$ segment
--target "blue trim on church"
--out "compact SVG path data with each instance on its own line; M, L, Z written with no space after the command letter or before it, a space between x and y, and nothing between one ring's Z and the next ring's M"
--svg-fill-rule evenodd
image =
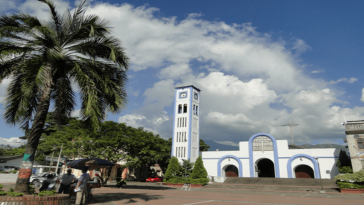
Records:
M176 134L175 131L176 124L177 106L176 100L177 96L177 88L175 91L174 109L174 114L173 127L172 140L172 144L171 157L173 157L174 150L174 146L175 138L176 137L175 134Z
M248 146L249 150L249 157L250 173L250 177L255 177L254 162L255 164L253 157L253 146L252 148L253 141L256 137L260 136L264 136L268 137L272 140L273 144L274 160L275 174L275 178L280 178L279 162L278 155L277 143L274 137L268 134L264 133L260 133L256 134L251 137L250 137Z
M192 109L193 89L194 88L190 87L190 90L189 95L190 93L189 100L190 101L189 104L190 104L188 109L187 110L189 116L188 120L189 118L188 136L189 134L188 139L188 158L186 159L190 160L191 156L190 156L192 151L191 148L192 140L191 142L192 126L191 128L193 119L192 116L193 109L192 111Z
M226 155L222 157L221 157L218 162L217 165L217 176L222 177L222 173L220 172L222 172L221 163L224 159L228 158L232 158L236 160L237 161L239 165L238 169L239 173L238 172L239 177L243 177L242 167L242 163L239 159L239 158L233 155Z
M308 159L311 160L314 165L314 168L315 178L318 179L320 178L320 173L317 161L311 156L304 154L298 154L289 158L288 162L287 163L287 168L288 178L293 178L292 167L292 161L296 159L296 158L303 157Z

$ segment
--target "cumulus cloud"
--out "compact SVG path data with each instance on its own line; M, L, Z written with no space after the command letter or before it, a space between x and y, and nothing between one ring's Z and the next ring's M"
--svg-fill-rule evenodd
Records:
M4 103L5 102L6 94L6 90L9 85L11 81L11 78L7 78L9 79L5 79L1 82L0 87L0 103Z
M346 82L350 84L351 84L357 81L358 79L353 77L349 79L346 78L342 78L335 81L331 80L330 83L330 84L334 84L342 82Z
M26 144L27 143L26 140L19 139L18 137L4 138L0 137L0 145L4 146L9 145L12 147L18 147L22 145L22 144Z
M275 41L267 34L261 33L254 28L252 23L228 24L221 21L210 21L199 19L200 15L192 14L178 22L175 17L156 17L157 8L145 6L135 7L129 4L113 5L106 3L91 4L87 12L110 22L113 34L121 40L131 61L131 69L134 73L133 80L148 69L157 75L150 76L151 82L146 83L135 93L131 88L131 94L143 100L142 106L135 109L130 113L119 117L119 122L124 122L133 127L143 127L157 133L166 138L172 136L173 113L170 112L174 97L174 87L192 84L201 89L200 122L200 133L202 138L224 143L228 142L235 143L247 139L252 135L259 132L267 132L279 139L290 139L289 129L280 126L291 121L300 125L294 128L295 142L308 142L312 139L341 139L345 129L340 125L344 115L350 120L364 119L364 107L346 108L333 85L340 82L355 83L357 78L343 78L329 82L309 77L301 68L303 67L299 54L311 48L301 39ZM42 7L36 8L28 3L34 0L28 0L17 7L42 17L47 17L49 13ZM63 9L69 8L69 2L58 1ZM310 73L320 73L322 70L315 70ZM360 100L364 101L364 92Z
M362 90L362 94L361 92L362 95L360 100L363 102L364 102L364 87Z

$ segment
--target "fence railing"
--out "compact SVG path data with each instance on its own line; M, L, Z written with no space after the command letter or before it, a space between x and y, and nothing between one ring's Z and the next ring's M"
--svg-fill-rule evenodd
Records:
M357 123L353 124L346 124L346 131L351 131L364 130L364 123Z

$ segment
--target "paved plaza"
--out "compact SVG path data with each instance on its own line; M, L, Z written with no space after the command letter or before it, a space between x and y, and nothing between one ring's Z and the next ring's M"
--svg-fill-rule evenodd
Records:
M321 205L325 204L336 205L343 204L347 205L354 204L364 204L364 195L346 194L342 194L335 191L322 194L312 191L293 191L248 189L212 188L193 188L192 191L182 191L179 189L162 186L138 187L132 185L132 188L124 189L118 189L111 187L105 187L94 190L94 197L91 204L100 205L117 205L125 204L148 205L161 205L165 204L188 205L192 205L196 204L201 205L221 205L226 204L230 205L243 204L252 204L256 205L263 204L304 204Z
M92 202L88 205L120 205L124 204L143 205L163 205L167 204L184 205L235 205L242 204L246 205L250 204L255 205L276 205L281 204L288 205L339 205L364 204L364 194L342 194L335 190L325 189L326 194L320 194L318 189L304 191L304 189L297 191L298 187L287 188L287 190L279 190L266 186L251 186L250 190L246 185L241 188L237 185L228 185L223 187L214 185L210 185L200 188L194 188L190 191L183 191L179 188L164 186L156 184L138 183L130 182L127 189L121 189L115 188L112 184L105 187L94 189ZM10 187L15 187L15 184L4 184L5 191ZM74 196L71 199L74 204L75 197Z

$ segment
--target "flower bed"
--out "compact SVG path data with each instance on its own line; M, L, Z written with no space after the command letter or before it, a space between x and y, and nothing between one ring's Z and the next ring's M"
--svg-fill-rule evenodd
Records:
M340 189L341 193L348 194L360 194L364 193L364 189Z
M3 202L10 202L14 204L21 205L31 205L35 204L44 205L70 205L69 195L65 194L59 194L55 196L45 196L41 197L32 195L25 195L20 197L0 196L0 204Z

